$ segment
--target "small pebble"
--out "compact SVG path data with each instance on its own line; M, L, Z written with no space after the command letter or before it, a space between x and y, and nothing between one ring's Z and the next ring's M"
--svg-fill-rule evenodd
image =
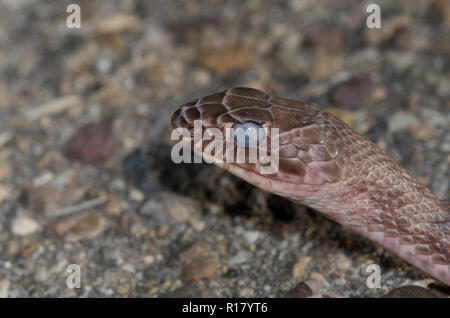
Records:
M145 226L141 217L135 213L129 212L122 214L120 220L120 227L123 232L128 235L132 235L136 237L140 237L145 235L146 234L148 230Z
M243 234L245 241L246 239L247 244L249 244L249 245L254 243L258 240L261 235L261 233L257 231L247 231Z
M432 134L432 127L431 123L427 121L424 121L416 125L411 125L407 130L408 134L415 139L421 141L430 139L430 138Z
M207 257L210 253L210 249L208 245L202 241L198 240L181 250L178 254L169 261L170 266L178 266L182 264L187 264L195 258L200 257Z
M98 123L92 123L80 128L70 140L65 144L64 155L70 159L82 161L84 163L92 163L104 161L111 157L117 145L117 142L113 135L113 122L110 120L104 120Z
M208 279L212 277L216 272L220 265L219 261L213 257L208 256L206 257L198 257L193 260L184 268L183 273L183 277L185 281L190 282L197 282L203 279Z
M253 297L254 295L254 290L250 288L243 288L240 292L240 297L244 297L246 298Z
M17 218L13 220L11 229L12 233L16 235L23 236L29 235L35 233L40 227L38 223L34 220L32 218L26 217L17 217Z
M71 233L84 237L94 237L100 234L104 220L99 216L97 215L88 215L80 220L80 221L71 228Z
M1 203L5 200L11 196L13 188L11 186L7 185L0 184L0 203Z
M0 163L0 180L6 179L8 177L12 174L12 170L9 164L4 162L2 163Z
M389 116L388 121L388 129L390 133L391 133L407 129L408 128L419 124L419 122L417 118L414 114L404 111L399 111Z
M294 279L298 278L304 275L305 273L306 268L311 260L312 260L312 257L306 256L307 257L302 257L298 258L296 262L293 267L292 271L292 275Z
M91 215L87 213L80 213L61 218L53 223L52 223L47 226L46 231L49 235L63 236L70 233L72 239L93 238L101 234L105 228L106 222L102 217L95 215Z
M35 242L33 242L20 251L19 256L19 257L24 258L25 258L32 254L41 247L41 243Z
M317 50L325 50L330 53L336 55L341 53L344 47L345 43L345 35L346 33L343 29L334 27L335 28L321 29L314 29L307 32L306 33L303 40L302 45L307 48L313 48Z
M121 285L117 288L116 292L121 295L123 295L128 293L130 289L130 285L128 284L123 284L125 285Z
M289 298L305 298L309 297L313 295L313 292L309 286L304 282L300 282L296 287L289 292Z
M150 265L148 264L153 264L155 261L155 257L152 255L146 255L144 258L144 263Z
M440 296L439 295L432 291L428 289L422 287L416 286L403 286L392 290L387 294L383 297L386 298L437 298Z
M369 79L365 77L359 77L355 78L352 78L346 81L340 83L335 86L330 92L330 100L339 106L351 109L363 108L369 102L371 94L373 87Z
M108 202L106 206L106 212L110 215L116 216L121 214L121 209L119 200L115 197L111 197Z
M131 189L129 195L130 199L137 202L142 202L145 198L145 194L141 191L137 189Z
M249 252L243 251L239 251L237 254L232 257L231 258L228 262L228 265L232 266L235 265L244 263L248 261L250 257L251 254Z
M5 242L2 249L2 253L5 255L10 255L8 256L15 255L19 252L22 247L21 241L17 239L14 237L12 237Z
M198 63L202 65L206 68L218 74L222 74L222 75L231 71L243 70L251 67L254 58L253 54L253 50L245 46L233 46L231 47L223 47L216 50L211 50L200 53L197 58Z
M340 255L337 255L336 263L337 267L340 271L344 272L348 270L352 267L352 260L346 256L342 254L338 254Z
M5 278L0 281L0 298L7 298L9 294L10 282Z

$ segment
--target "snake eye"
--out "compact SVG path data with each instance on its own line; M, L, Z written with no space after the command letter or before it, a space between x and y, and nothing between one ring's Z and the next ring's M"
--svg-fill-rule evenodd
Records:
M256 123L251 122L247 122L242 124L236 123L233 127L233 132L232 130L234 141L239 147L246 148L252 148L257 147L259 143L264 136L264 129Z

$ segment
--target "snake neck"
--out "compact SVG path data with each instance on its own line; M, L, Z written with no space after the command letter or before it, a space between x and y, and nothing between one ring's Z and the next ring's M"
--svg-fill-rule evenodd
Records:
M398 255L408 262L418 267L438 279L450 285L450 204L446 201L441 199L408 175L402 168L393 166L389 169L382 167L368 168L359 175L348 177L337 183L325 185L315 194L306 199L306 203L323 213L328 217L348 227Z

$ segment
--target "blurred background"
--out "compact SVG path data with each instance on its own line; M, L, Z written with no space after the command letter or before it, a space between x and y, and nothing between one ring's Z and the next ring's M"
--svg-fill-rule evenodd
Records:
M437 289L435 281L382 249L335 224L315 212L257 190L217 168L206 165L174 165L170 159L170 114L182 102L234 86L250 86L278 96L306 100L338 116L387 152L421 182L443 198L450 199L450 76L450 2L446 0L378 1L289 0L285 1L80 1L1 0L0 5L0 297L160 297L361 297L380 297L403 285L415 284ZM381 265L383 283L380 289L366 288L366 265L373 263ZM366 25L368 3L380 4L382 29L369 29ZM81 7L81 28L68 29L66 7L73 2ZM69 264L77 264L81 270L81 288L67 288Z

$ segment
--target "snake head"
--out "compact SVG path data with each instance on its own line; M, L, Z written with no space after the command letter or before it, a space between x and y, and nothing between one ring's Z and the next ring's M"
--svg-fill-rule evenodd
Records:
M212 162L265 190L269 187L273 193L277 183L320 185L327 182L334 182L340 178L341 170L337 158L339 151L339 134L335 130L327 128L330 123L347 125L339 121L335 123L331 115L320 111L316 106L299 101L271 96L259 90L248 88L239 87L230 89L191 101L180 106L173 114L171 120L173 128L184 128L188 133L188 140L194 148L195 152L201 155L207 162L211 162L211 153L204 153L213 148L213 140L220 140L216 133L220 132L225 140L231 141L232 152L227 150L225 141L223 145L224 163ZM258 131L264 128L264 142L259 142L262 134L256 134L257 139L258 156L256 162L247 161L241 162L237 159L238 151L242 150L249 159L253 147L248 147L248 143L239 143L235 133L237 128L253 127ZM200 142L194 143L196 127L195 123L199 123L197 127L197 134L202 135L212 130L214 138L206 138ZM268 165L274 163L276 158L276 170L269 170ZM259 152L264 146L267 151L262 156ZM261 171L265 166L267 174ZM268 162L267 156L274 161ZM212 150L213 156L216 151Z

